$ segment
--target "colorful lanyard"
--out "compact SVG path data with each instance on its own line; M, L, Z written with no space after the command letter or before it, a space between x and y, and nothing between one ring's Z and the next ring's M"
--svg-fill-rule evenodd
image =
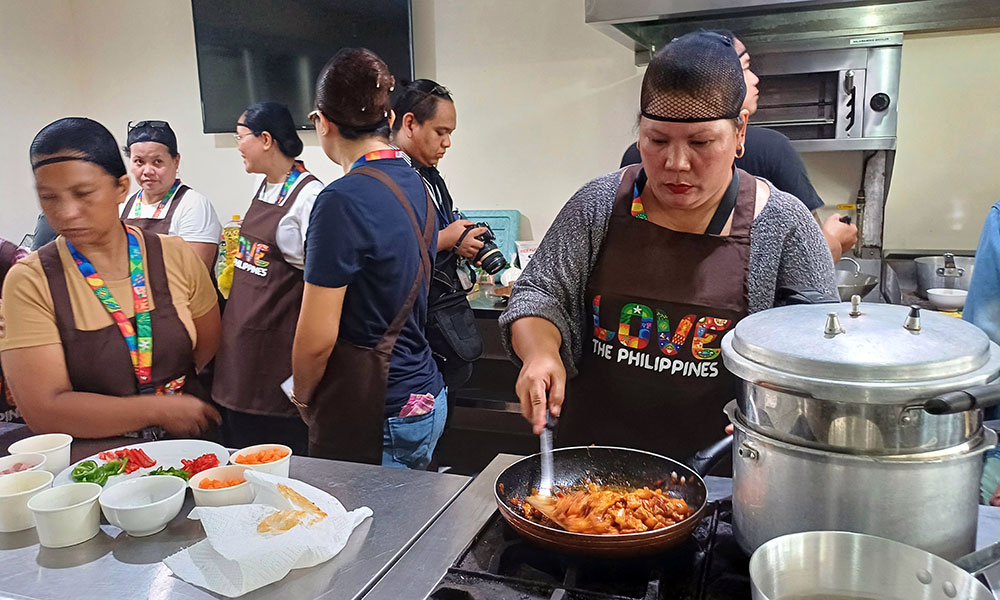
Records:
M404 159L405 154L402 150L394 149L384 149L367 153L352 164L348 171L351 171L364 163L377 160L388 159Z
M116 323L127 344L135 373L141 389L151 383L152 348L151 318L145 277L142 264L142 255L138 240L134 233L127 230L130 275L138 334L105 283L91 263L66 239L66 244L81 273L97 297Z
M180 180L176 179L174 183L158 204L151 219L155 219L159 218L162 210L171 200L181 184ZM141 218L141 201L143 190L140 189L135 200L132 218L137 219Z
M644 188L645 182L645 175L643 170L641 170L637 175L634 185L634 193L631 208L631 216L643 220L649 220L640 197L641 191L640 186Z
M304 164L300 161L296 161L293 165L289 173L286 177L275 204L277 206L283 206L289 192L293 188L296 181L306 170ZM265 190L261 189L261 194L263 194Z

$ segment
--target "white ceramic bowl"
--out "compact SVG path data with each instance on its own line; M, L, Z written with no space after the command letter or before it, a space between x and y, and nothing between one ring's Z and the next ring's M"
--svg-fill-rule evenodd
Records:
M254 491L251 485L245 481L245 472L249 468L241 465L226 465L208 469L200 472L190 478L189 484L193 493L195 504L199 506L225 506L251 503L254 499ZM244 479L243 483L232 487L217 489L202 489L198 487L202 479L228 480L237 478Z
M96 483L72 483L44 490L30 498L27 504L28 509L33 513L40 544L49 548L60 548L75 545L86 541L96 536L99 530L101 512L97 501L103 489Z
M968 292L966 290L945 288L931 288L926 291L928 299L940 310L953 311L961 310L964 306Z
M12 454L21 453L35 453L45 455L46 463L42 468L56 476L70 465L70 450L73 439L71 435L60 433L52 433L33 436L11 444L8 448L8 452Z
M292 453L291 449L287 446L279 444L261 444L242 449L232 454L230 458L231 464L245 466L254 470L287 478L289 474L290 460ZM281 459L269 463L261 464L243 464L238 462L238 458L245 455L252 454L260 451L275 448L279 448L288 453Z
M6 476L2 472L13 467L18 464L27 465L26 469L17 472L32 471L42 468L47 460L45 455L34 453L19 453L13 454L0 458L0 477Z
M181 510L188 484L183 478L167 475L141 477L122 482L103 490L99 499L103 513L109 522L134 537L144 537L160 532Z
M40 470L19 472L0 478L0 532L11 532L22 531L34 527L35 523L31 513L28 509L27 503L33 496L50 487L53 477L48 471Z

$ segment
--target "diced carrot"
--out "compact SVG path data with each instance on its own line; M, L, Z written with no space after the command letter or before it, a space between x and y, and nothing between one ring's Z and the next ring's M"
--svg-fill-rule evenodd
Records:
M281 448L269 448L254 453L241 455L237 456L233 461L238 464L251 465L264 464L276 461L288 456L289 452Z
M215 480L206 478L199 481L199 489L222 489L235 486L244 483L244 480L233 478L235 479L223 480Z

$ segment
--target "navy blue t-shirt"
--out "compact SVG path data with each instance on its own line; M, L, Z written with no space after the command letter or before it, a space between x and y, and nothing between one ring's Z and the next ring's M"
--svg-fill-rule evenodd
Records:
M329 184L317 197L311 213L306 239L305 282L327 288L347 287L338 336L357 345L375 347L404 303L420 264L418 239L408 215L395 197L384 184L367 175L348 175ZM437 394L444 386L424 334L427 314L427 295L419 292L413 310L404 325L391 355L386 397L386 417L396 416L411 394ZM422 229L428 215L425 188L420 176L401 159L381 159L364 164L384 172L396 182L409 200ZM437 228L430 247L432 254L437 249Z

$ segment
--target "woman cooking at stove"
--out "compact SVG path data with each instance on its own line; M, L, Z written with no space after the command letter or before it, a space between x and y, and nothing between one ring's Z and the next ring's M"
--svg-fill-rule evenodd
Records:
M189 243L210 270L215 263L222 228L215 209L206 197L183 184L177 176L180 162L176 136L166 121L148 120L129 125L125 151L131 173L140 189L121 206L121 219L128 224L141 228L146 233L179 236Z
M786 290L817 292L821 298L837 299L831 254L816 221L797 199L734 167L734 160L742 154L748 112L741 107L746 89L741 64L730 38L714 33L698 32L676 39L654 56L644 77L640 97L639 143L643 163L591 180L563 208L513 289L510 305L500 320L506 345L522 368L515 388L524 414L539 434L546 423L546 410L559 417L557 440L560 445L603 444L638 448L684 458L717 440L728 422L721 409L736 394L736 379L726 371L719 356L719 339L747 314L773 307Z
M3 370L24 419L35 433L58 431L81 437L109 437L136 431L152 434L161 428L178 437L196 436L219 424L220 418L197 379L196 370L211 361L218 345L220 320L215 291L205 265L182 238L148 233L119 221L119 207L129 191L129 177L112 134L97 122L83 118L64 118L43 128L31 143L30 158L41 208L59 237L12 267L4 283L2 310L7 329L0 343Z
M278 442L290 446L295 454L306 455L308 430L280 386L291 374L291 350L302 298L306 232L315 200L324 185L296 158L304 148L288 108L272 101L249 106L236 123L237 146L247 171L264 175L252 199L241 228L232 285L224 316L224 324L213 387L213 399L227 409L223 431L225 442L234 447L244 447L269 442Z

